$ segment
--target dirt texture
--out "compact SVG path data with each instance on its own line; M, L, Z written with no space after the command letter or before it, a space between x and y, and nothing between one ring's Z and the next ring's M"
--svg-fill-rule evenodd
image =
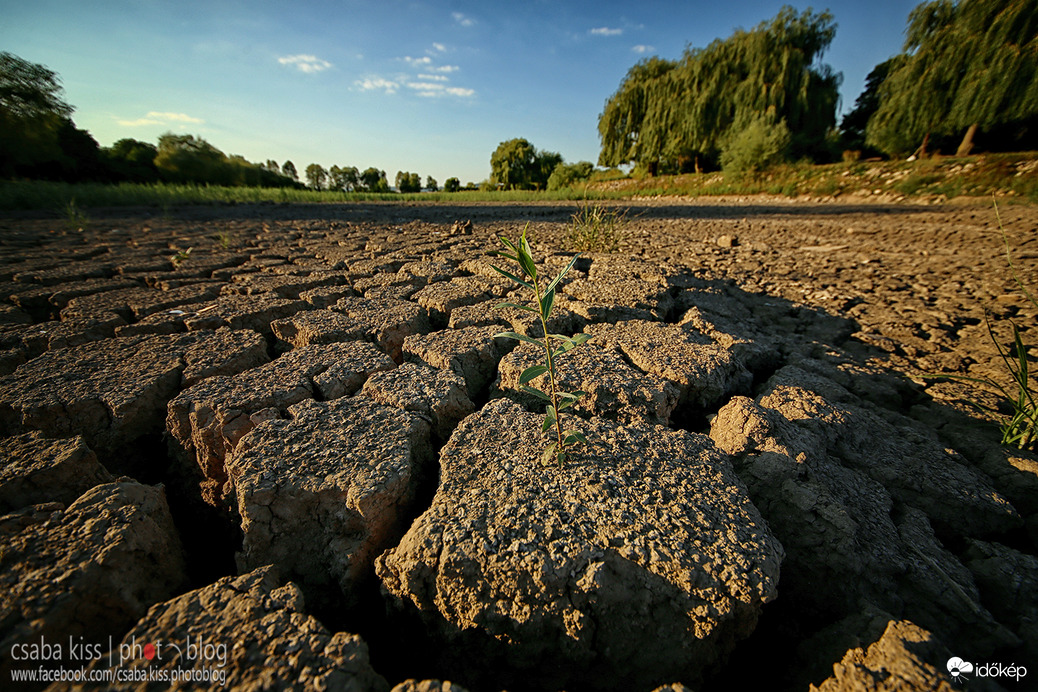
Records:
M1038 289L1038 207L980 200L938 204L748 198L650 199L606 203L627 212L618 252L583 254L559 289L548 332L592 337L558 361L562 387L589 393L563 420L589 437L562 467L540 465L542 403L519 390L519 376L540 354L497 333L544 336L535 315L497 304L529 299L492 269L499 234L514 239L527 226L541 274L553 274L570 262L569 223L577 203L455 204L237 205L169 210L91 210L82 229L42 213L0 217L0 473L1 683L14 670L40 667L21 645L64 644L46 667L80 666L67 644L112 647L198 635L232 653L223 669L241 688L483 690L955 689L950 659L1038 669L1038 455L1001 445L996 419L972 404L1009 411L993 389L942 374L1013 384L1000 351L1012 345L1014 324L1028 347L1038 338L1038 311L1024 291ZM1024 689L1033 679L969 680L970 689ZM203 671L200 661L162 660L162 669ZM133 655L132 669L161 667Z

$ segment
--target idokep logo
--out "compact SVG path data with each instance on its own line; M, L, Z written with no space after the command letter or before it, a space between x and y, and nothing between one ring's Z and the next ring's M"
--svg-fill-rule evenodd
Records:
M999 662L993 663L982 663L974 664L957 657L951 657L947 663L947 668L954 681L958 682L968 680L970 675L982 678L1013 678L1018 682L1027 675L1027 667L1012 664L1006 665Z
M973 672L974 668L972 663L965 661L957 657L951 657L947 663L947 668L952 677L956 681L965 680L970 679L965 675Z

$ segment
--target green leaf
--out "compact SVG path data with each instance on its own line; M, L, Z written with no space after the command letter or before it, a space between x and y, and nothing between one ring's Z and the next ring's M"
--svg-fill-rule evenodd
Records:
M543 349L544 344L540 341L531 337L513 332L507 331L509 332L501 332L494 334L494 338L503 337L533 344Z
M555 291L552 289L545 292L541 305L541 315L545 321L549 318L555 296Z
M578 390L574 392L558 392L557 395L562 398L569 400L576 401L587 393L583 391Z
M563 411L571 407L576 404L576 400L566 400L559 405L559 412Z
M521 373L519 380L520 385L524 385L547 372L548 368L543 365L536 365L528 368Z
M514 282L531 290L535 290L533 285L528 282L521 279L511 273L497 267L491 264L491 268Z
M550 397L543 392L527 385L521 385L519 389L523 392L530 395L534 396L550 403L551 401Z
M555 426L556 419L550 415L546 415L543 422L542 429L542 433L548 431L554 424Z
M499 309L503 307L506 307L518 309L537 314L537 310L527 306L519 305L514 303L508 302L503 302L494 306L494 309Z
M508 248L514 252L514 256L509 256L511 260L518 261L519 250L514 243L513 243L505 237L501 236L499 238L504 245ZM498 254L504 254L503 252Z
M571 338L566 336L551 334L552 337L563 341L563 344L557 349L553 355L560 355L569 351L584 343L590 339L591 335L580 333Z
M571 270L579 256L579 253L574 256L566 267L551 281L546 290L553 290L561 281L567 273Z
M530 277L531 281L535 282L537 277L537 273L535 264L531 256L525 252L520 252L518 260L520 265L525 273Z
M568 430L563 433L566 436L565 439L566 444L571 444L577 442L587 444L587 439L581 431L575 430Z
M552 442L543 452L541 458L541 464L545 466L549 465L557 460L556 450L557 444L556 442Z

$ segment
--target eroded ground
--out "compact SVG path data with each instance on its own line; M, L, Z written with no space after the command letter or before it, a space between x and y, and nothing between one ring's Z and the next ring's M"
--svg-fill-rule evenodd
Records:
M538 404L518 391L518 374L537 359L533 349L493 335L505 329L540 336L525 312L493 309L502 300L524 300L488 266L497 235L517 236L527 222L545 272L567 263L568 204L246 206L150 212L96 210L82 230L50 218L0 219L0 513L0 673L8 681L26 644L50 641L175 643L202 635L227 655L204 661L153 651L124 661L127 670L215 670L236 684L369 689L448 689L406 680L453 680L452 689L651 689L666 683L710 690L742 683L844 689L891 676L911 688L932 689L949 680L948 658L1038 666L1038 466L1033 455L1007 450L965 402L999 403L982 389L927 377L945 372L1010 382L987 327L1006 345L1014 321L1031 342L1038 313L1014 281L992 204L816 204L755 197L747 200L654 200L627 203L627 234L617 254L586 254L562 286L551 330L593 337L560 365L564 384L587 392L571 421L590 441L565 468L541 467ZM1038 208L1007 204L999 209L1016 273L1026 286L1038 286ZM61 665L102 670L110 661L66 653Z

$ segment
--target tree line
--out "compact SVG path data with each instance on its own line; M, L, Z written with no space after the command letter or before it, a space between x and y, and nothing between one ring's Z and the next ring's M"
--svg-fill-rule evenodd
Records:
M606 166L633 164L648 174L709 169L752 170L785 160L832 161L845 151L902 156L938 145L948 152L959 136L958 154L968 153L981 133L988 150L1038 148L1038 4L1033 0L937 0L920 4L910 13L903 52L876 67L868 77L866 88L837 129L836 113L842 76L820 60L835 36L836 25L830 12L797 11L786 5L775 18L700 48L688 48L678 61L651 57L635 64L605 105L598 122L601 148L598 164Z
M304 168L305 186L293 161L253 163L238 155L228 155L204 139L193 135L168 133L161 135L156 144L129 138L120 139L109 147L100 147L88 131L77 128L71 117L74 108L63 99L59 76L47 67L29 62L8 52L0 52L0 179L20 178L77 182L183 183L257 187L309 187L316 190L387 193L392 191L384 171L372 166L361 171L357 167L333 165L327 170L315 162ZM399 172L395 182L399 192L421 192L423 185L417 173ZM471 183L464 189L457 177L445 181L443 189L449 193L474 188ZM432 191L440 190L437 181L430 176L425 179L424 189Z
M774 18L700 48L688 47L678 61L650 56L631 67L599 117L600 167L632 166L647 174L708 170L755 171L786 160L828 162L843 157L924 155L936 150L966 154L978 145L991 151L1038 148L1038 3L1033 0L931 0L918 5L909 16L903 51L873 68L861 95L837 128L836 113L842 76L821 60L838 28L831 13L783 7ZM59 77L47 68L0 51L0 178L152 182L161 181L253 186L304 186L292 161L259 164L223 152L197 136L166 133L154 144L126 138L104 148L71 120L73 108L62 99ZM490 157L491 174L479 187L486 190L551 190L576 186L595 175L592 162L566 163L560 153L538 149L524 138L502 141ZM306 186L316 190L390 192L390 183L384 170L312 163L303 170ZM438 181L409 171L398 171L393 183L399 192L438 191ZM448 192L476 188L451 177L441 188Z

